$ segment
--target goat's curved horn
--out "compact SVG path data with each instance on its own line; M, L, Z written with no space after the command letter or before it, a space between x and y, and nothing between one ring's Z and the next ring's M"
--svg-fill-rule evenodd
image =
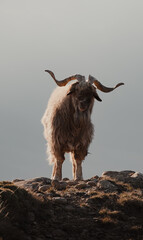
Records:
M84 76L77 74L69 77L63 80L59 81L55 78L55 76L53 72L49 70L45 70L45 72L48 72L54 80L58 86L65 86L69 81L77 79L79 82L83 81Z
M100 83L97 79L90 75L89 76L89 82L93 84L94 82L94 84L97 88L98 89L106 93L113 91L113 90L122 85L124 85L124 83L118 83L115 87L111 88L105 86Z

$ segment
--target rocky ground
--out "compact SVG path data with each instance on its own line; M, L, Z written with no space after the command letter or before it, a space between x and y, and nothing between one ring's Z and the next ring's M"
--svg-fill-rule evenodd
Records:
M110 171L102 174L101 177L95 176L90 179L82 181L72 181L66 178L60 182L42 177L29 180L15 180L12 182L0 182L0 240L81 240L93 240L114 240L143 240L143 174L130 171L126 171L116 172Z

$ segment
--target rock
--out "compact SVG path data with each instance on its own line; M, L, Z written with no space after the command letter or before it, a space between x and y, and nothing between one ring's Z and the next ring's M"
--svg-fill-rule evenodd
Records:
M67 183L65 182L60 182L60 187L61 189L59 190L65 190L67 186Z
M69 181L69 178L63 178L63 181Z
M93 179L95 180L89 181L88 180L87 185L92 186L96 186L98 181L97 179Z
M51 185L53 187L58 190L60 188L60 184L58 180L52 180Z
M65 205L65 210L70 211L75 211L75 207L74 207L71 205L67 205L66 207Z
M131 177L133 178L137 178L141 180L143 180L143 174L139 172L135 172Z
M74 195L77 196L81 197L85 196L85 192L81 191L83 192L78 191L77 192L76 191Z
M77 185L78 181L70 180L66 182L67 184L67 186L73 186Z
M49 198L55 197L56 194L51 192L45 192L47 193L44 192L45 197L51 197Z
M16 186L24 188L28 190L34 191L38 191L39 186L48 185L52 184L51 183L51 179L43 177L39 177L41 178L36 178L25 180L16 180L18 179L13 180L14 185L16 185Z
M40 185L40 183L45 184L51 184L51 179L45 177L41 177L39 178L35 178L27 180L27 184L35 183L39 183Z
M87 191L87 195L89 196L90 195L91 196L95 194L97 189L97 187L92 186L94 187L90 188L91 189Z
M42 193L37 193L37 196L41 198L45 197L44 196L44 194Z
M143 188L143 174L141 173L128 170L123 171L118 172L112 171L104 172L102 175L102 179L107 179L105 180L112 179L112 177L114 181L118 181L126 183L131 185L132 187L137 188Z
M67 203L67 199L66 199L62 197L53 197L53 200L54 202L63 204Z
M33 191L37 191L38 189L38 183L34 183L28 184L27 183L22 186L23 187L29 190Z
M67 185L67 183L65 182L60 182L57 180L53 180L51 184L56 190L65 190Z
M115 171L109 171L103 172L101 177L110 176L108 177L115 178L121 176L126 177L130 176L136 172L130 170L126 170L124 171L119 171L121 172Z
M117 188L114 184L107 180L100 180L97 184L97 186L98 188L107 192L112 192L117 191Z
M91 180L97 179L98 181L99 177L100 176L96 175L92 177Z
M86 183L80 183L76 185L75 188L80 189L84 189L89 187L90 186Z
M24 181L24 179L14 179L12 182L14 183ZM0 238L0 240L1 240L1 239Z
M120 173L116 171L106 171L102 173L101 177L106 177L107 176L113 178L114 178Z
M121 172L115 171L109 171L103 172L102 176L100 177L104 178L108 178L109 177L115 179L119 181L123 181L123 182L128 178L134 174L135 172L130 170L126 170L124 171L119 171Z
M38 191L46 192L50 187L50 185L42 185L44 186L40 186L38 189Z

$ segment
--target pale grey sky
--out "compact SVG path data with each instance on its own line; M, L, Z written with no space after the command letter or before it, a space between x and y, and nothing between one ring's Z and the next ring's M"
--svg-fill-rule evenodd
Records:
M83 164L83 170L84 178L88 178L107 170L123 170L127 169L143 172L143 130L142 126L143 120L142 101L143 77L143 0L137 0L39 0L0 0L0 86L0 110L1 114L0 121L0 152L1 156L0 167L0 180L11 180L17 178L30 178L38 176L43 176L50 177L51 173L51 168L46 160L46 143L43 137L43 128L40 121L45 109L50 95L56 86L50 77L43 70L49 69L55 72L57 78L61 79L73 74L78 73L87 76L90 74L94 76L107 86L113 86L119 82L124 82L125 86L121 87L110 94L105 94L98 91L99 95L102 99L102 103L95 102L92 118L95 128L95 136L89 150L91 153L86 159ZM72 167L69 160L64 162L63 172L63 176L72 178Z

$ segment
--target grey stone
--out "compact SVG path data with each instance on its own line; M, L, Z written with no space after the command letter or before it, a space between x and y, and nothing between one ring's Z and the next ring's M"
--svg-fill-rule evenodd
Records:
M104 178L109 178L107 177L115 179L119 181L124 181L122 182L126 181L126 179L132 176L135 172L130 170L127 170L123 171L119 171L121 172L115 171L107 171L103 173L101 177Z
M38 177L36 178L35 178L27 180L27 182L28 184L33 183L41 183L42 182L44 184L50 184L51 183L51 179L44 177Z
M27 180L19 180L15 179L13 182L16 186L24 188L28 190L35 191L37 191L39 186L41 186L51 184L51 179L43 177L39 177L41 178L35 178Z
M97 187L102 190L105 190L107 192L112 192L117 191L117 188L114 184L107 180L101 180L97 183Z

